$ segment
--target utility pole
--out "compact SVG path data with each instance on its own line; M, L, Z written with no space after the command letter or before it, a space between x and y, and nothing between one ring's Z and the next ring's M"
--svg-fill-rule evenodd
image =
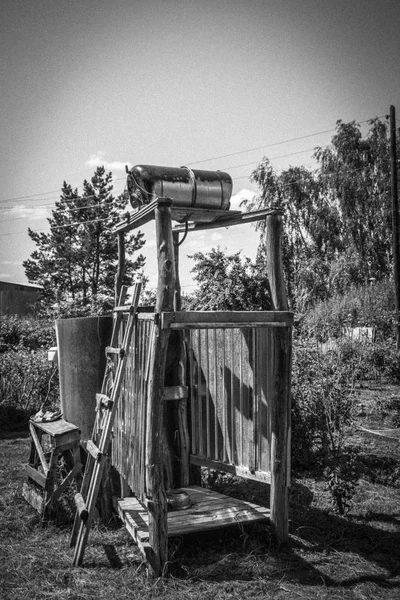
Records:
M395 319L396 341L396 349L400 350L400 323L399 319L400 303L400 277L399 273L400 265L399 230L398 194L397 159L396 126L395 107L390 105L390 138L391 160L391 183L392 205L393 244L393 257L394 273L395 295Z

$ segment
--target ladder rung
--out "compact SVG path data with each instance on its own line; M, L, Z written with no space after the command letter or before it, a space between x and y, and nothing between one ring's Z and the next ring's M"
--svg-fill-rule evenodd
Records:
M82 495L80 493L76 493L74 497L76 508L80 518L83 521L87 521L89 514L87 507Z
M122 357L124 356L125 352L126 351L122 348L114 348L111 346L107 346L106 351L106 355L109 354L117 354Z
M88 440L86 445L86 449L88 453L90 453L93 458L98 461L102 459L103 453L94 443L92 440Z
M110 409L113 405L113 401L105 394L97 393L96 396L96 400L97 406L101 405L102 407Z
M122 312L123 313L133 313L134 311L134 307L130 305L121 305L123 306L118 306L113 309L113 312L118 313Z
M124 356L125 352L123 348L117 348L108 346L105 351L106 355L109 354L114 354L118 355L122 358Z

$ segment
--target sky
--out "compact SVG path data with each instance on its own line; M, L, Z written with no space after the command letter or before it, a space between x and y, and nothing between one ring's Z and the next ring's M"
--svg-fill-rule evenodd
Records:
M393 0L2 0L2 17L0 21L0 91L0 280L27 284L22 264L35 248L27 230L49 231L47 219L65 181L78 189L100 164L113 173L115 194L125 188L125 165L148 164L226 170L234 181L232 208L237 208L240 199L258 192L248 177L265 155L278 170L301 164L313 169L312 148L329 145L337 119L361 122L388 114L390 105L396 106L400 117L400 1ZM216 246L254 258L259 236L251 225L191 233L180 249L182 289L189 294L194 288L191 259L187 257L197 251L208 252ZM144 272L153 288L156 284L156 263L153 222L145 226L147 264Z

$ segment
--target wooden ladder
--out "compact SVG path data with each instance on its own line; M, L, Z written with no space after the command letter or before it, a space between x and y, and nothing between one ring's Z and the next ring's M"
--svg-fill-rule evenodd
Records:
M114 322L110 346L106 348L107 363L100 395L96 394L97 405L96 410L96 418L91 440L87 441L87 460L80 493L75 495L76 513L70 541L70 546L75 548L73 562L73 566L80 566L82 563L97 499L112 434L113 423L117 408L120 391L123 381L129 347L136 319L136 315L140 292L142 284L138 283L128 289L126 285L122 287L118 304L114 309ZM124 314L129 314L121 347L117 347L120 329ZM110 386L110 376L114 365L113 357L117 357L117 363L113 379Z

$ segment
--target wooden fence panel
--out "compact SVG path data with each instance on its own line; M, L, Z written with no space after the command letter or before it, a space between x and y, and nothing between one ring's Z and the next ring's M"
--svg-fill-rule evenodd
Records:
M190 392L190 431L192 460L198 463L203 460L205 464L211 463L237 467L244 474L266 481L270 472L270 405L274 383L272 379L273 367L273 334L271 328L266 327L256 328L247 328L195 329L187 331L189 352Z
M150 321L140 321L136 324L130 347L125 375L114 424L114 436L112 446L112 463L117 470L124 478L132 490L139 499L144 501L146 493L146 482L145 455L147 423L147 383L152 335L154 324Z

